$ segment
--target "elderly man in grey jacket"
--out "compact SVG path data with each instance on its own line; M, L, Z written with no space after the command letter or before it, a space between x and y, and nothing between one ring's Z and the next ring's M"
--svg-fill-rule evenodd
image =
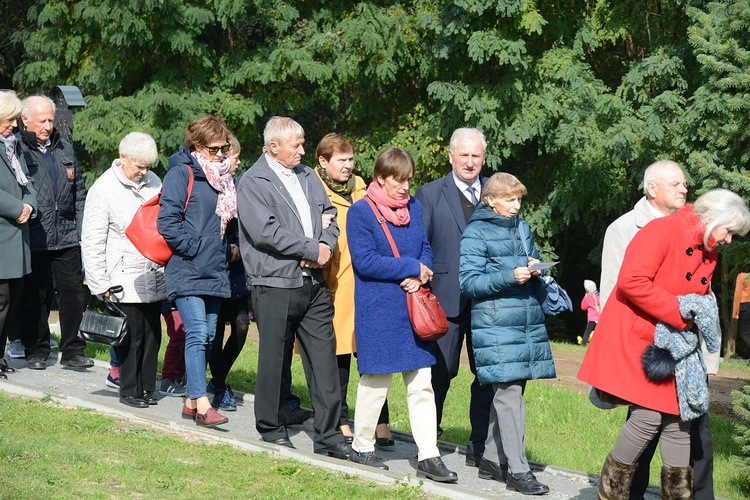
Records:
M296 336L301 354L314 411L314 453L342 459L348 459L350 449L337 429L341 402L332 323L333 309L330 291L324 280L322 268L331 257L339 235L338 225L333 221L327 228L323 227L324 214L335 216L337 210L332 205L320 180L311 168L300 164L303 155L304 129L291 118L272 117L267 124L264 133L265 152L241 178L238 187L238 214L240 229L240 248L245 269L252 286L252 298L260 340L255 401L256 428L264 440L278 445L294 448L285 428L281 406L282 367Z

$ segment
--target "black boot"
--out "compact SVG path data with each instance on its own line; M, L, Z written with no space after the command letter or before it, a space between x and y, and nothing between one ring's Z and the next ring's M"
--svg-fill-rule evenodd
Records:
M597 493L600 500L628 500L632 479L638 464L625 464L613 459L611 453L606 457L602 472L597 484Z
M691 467L677 467L671 468L663 466L661 474L661 500L689 500L693 498L693 486L694 482L693 475L693 471Z

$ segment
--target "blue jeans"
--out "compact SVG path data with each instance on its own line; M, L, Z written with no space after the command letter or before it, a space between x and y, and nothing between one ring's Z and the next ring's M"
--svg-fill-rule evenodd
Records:
M211 345L215 336L217 320L222 301L220 297L199 296L179 297L175 301L185 328L185 363L187 374L186 396L191 399L195 399L206 396L206 368L210 355Z

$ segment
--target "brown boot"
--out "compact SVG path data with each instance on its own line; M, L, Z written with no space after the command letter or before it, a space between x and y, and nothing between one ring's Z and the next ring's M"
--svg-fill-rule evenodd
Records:
M661 500L691 500L693 497L693 471L691 467L663 467L661 474Z
M602 500L628 500L632 479L638 464L625 464L613 459L611 453L606 457L602 472L597 484L597 490L598 498Z

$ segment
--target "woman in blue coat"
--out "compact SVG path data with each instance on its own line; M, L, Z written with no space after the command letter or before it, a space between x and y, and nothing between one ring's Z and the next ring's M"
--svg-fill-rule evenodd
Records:
M485 452L480 464L479 477L507 483L507 489L527 494L546 494L550 488L538 482L529 467L524 444L525 410L523 396L526 380L556 377L555 369L544 321L544 315L531 283L541 273L528 267L539 260L528 223L518 217L522 197L528 190L514 175L496 172L483 189L482 199L462 236L459 278L462 293L473 299L471 318L472 324L472 338L477 374L481 385L491 384L495 393L491 413ZM528 258L525 248L531 249Z
M384 469L389 469L374 453L376 425L394 373L401 373L407 388L407 402L413 435L418 448L417 476L441 482L455 482L458 476L444 466L437 445L437 425L434 395L431 384L431 367L435 362L433 346L415 338L406 307L406 293L413 293L432 278L432 252L424 230L421 207L417 199L409 196L409 186L414 173L414 161L405 149L392 147L385 150L377 158L373 174L373 182L368 186L366 198L355 202L348 210L346 228L355 279L355 336L357 348L358 369L361 375L356 401L354 438L350 461ZM400 254L399 258L395 257L379 219L391 233ZM368 199L375 204L378 216L369 203Z
M236 193L227 153L230 147L228 140L230 134L225 124L216 117L208 115L191 122L186 133L185 146L169 160L169 169L164 179L157 226L159 231L175 250L165 269L167 299L175 301L185 328L185 362L187 374L186 402L182 409L182 417L196 420L197 425L212 426L226 423L228 419L213 409L206 393L206 366L209 358L222 299L230 297L230 287L228 275L226 228L229 221L236 216ZM187 197L191 177L194 181L188 201Z

